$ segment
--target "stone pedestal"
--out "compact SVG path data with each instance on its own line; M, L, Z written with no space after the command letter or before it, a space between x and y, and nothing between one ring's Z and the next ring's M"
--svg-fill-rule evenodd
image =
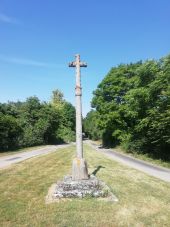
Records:
M114 195L110 189L105 183L98 179L93 175L92 175L87 179L89 180L72 180L72 176L65 176L63 180L52 185L50 188L46 197L46 201L47 205L48 203L64 201L76 198L82 199L85 198L96 198L100 200L112 202L117 202L118 200L116 196Z
M84 180L88 179L88 173L87 164L85 160L86 159L80 158L76 158L73 160L72 167L72 180Z

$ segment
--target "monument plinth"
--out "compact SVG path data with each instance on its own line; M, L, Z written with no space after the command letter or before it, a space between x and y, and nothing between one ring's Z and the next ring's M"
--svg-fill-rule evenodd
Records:
M81 98L82 94L81 81L81 67L87 67L87 64L83 62L80 61L80 56L78 53L74 62L69 63L69 67L75 67L76 69L76 85L75 89L76 103L76 157L73 161L72 166L72 180L84 180L88 179L88 173L87 164L84 158L83 157L83 150L82 131L82 105Z

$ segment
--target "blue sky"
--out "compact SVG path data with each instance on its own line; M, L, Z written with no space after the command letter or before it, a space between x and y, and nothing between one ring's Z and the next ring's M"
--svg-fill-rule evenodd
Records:
M136 62L134 61L149 59L157 59L170 53L170 0L164 0L71 0L31 0L27 1L19 0L0 0L0 102L23 100L30 96L36 95L42 100L49 101L53 90L59 89L65 94L65 99L74 104L75 73L73 68L68 68L68 62L73 61L75 53L80 53L82 60L87 62L88 67L82 69L83 105L83 110L84 116L90 109L90 102L92 98L92 92L107 73L111 67L123 63Z

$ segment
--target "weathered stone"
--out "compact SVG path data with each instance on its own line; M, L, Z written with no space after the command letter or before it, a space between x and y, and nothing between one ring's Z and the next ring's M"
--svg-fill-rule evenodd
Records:
M74 198L82 199L87 197L88 198L96 198L99 200L106 201L117 202L118 200L111 191L110 189L105 183L98 179L93 175L91 175L88 180L75 180L73 181L71 176L65 176L63 180L57 183L52 185L49 190L48 194L46 197L46 203L58 202L63 201L70 200Z
M94 198L109 198L109 200L113 201L117 201L117 199L111 192L108 186L103 182L99 180L93 175L87 180L75 180L73 181L71 176L66 176L63 181L61 181L54 185L52 190L49 190L50 194L50 195L47 196L47 200L51 202L53 201L66 199L71 198L83 198L87 197Z
M82 105L81 98L82 94L81 81L81 67L87 67L87 64L80 61L80 55L78 54L77 53L75 61L70 63L69 66L70 67L75 67L76 69L76 86L75 90L76 102L76 157L73 161L72 170L72 180L80 180L88 179L88 173L86 161L83 158L83 150L82 131Z
M83 180L88 179L88 174L87 165L86 161L82 158L76 158L73 160L72 167L72 180Z

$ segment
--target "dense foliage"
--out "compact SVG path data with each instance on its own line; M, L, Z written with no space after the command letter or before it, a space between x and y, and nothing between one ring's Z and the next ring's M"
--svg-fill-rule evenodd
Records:
M0 151L7 150L11 150L20 147L24 147L45 144L52 144L57 143L75 141L75 108L71 104L67 102L63 99L63 94L57 90L53 92L52 100L50 103L42 102L36 97L32 97L28 98L25 102L9 102L4 104L0 104Z
M92 107L96 109L96 110L88 114L85 120L85 132L95 139L94 132L95 128L97 134L101 133L101 137L105 146L111 146L120 144L130 151L145 152L153 156L170 160L170 55L166 57L159 60L160 61L151 60L144 62L139 62L132 64L122 64L117 67L112 68L108 74L98 86L94 93L94 96L92 102ZM90 133L89 128L93 130Z
M93 140L97 140L101 139L102 135L102 133L99 126L98 121L99 117L99 113L97 111L91 110L87 115L85 119L83 121L83 128L85 133L88 138Z

